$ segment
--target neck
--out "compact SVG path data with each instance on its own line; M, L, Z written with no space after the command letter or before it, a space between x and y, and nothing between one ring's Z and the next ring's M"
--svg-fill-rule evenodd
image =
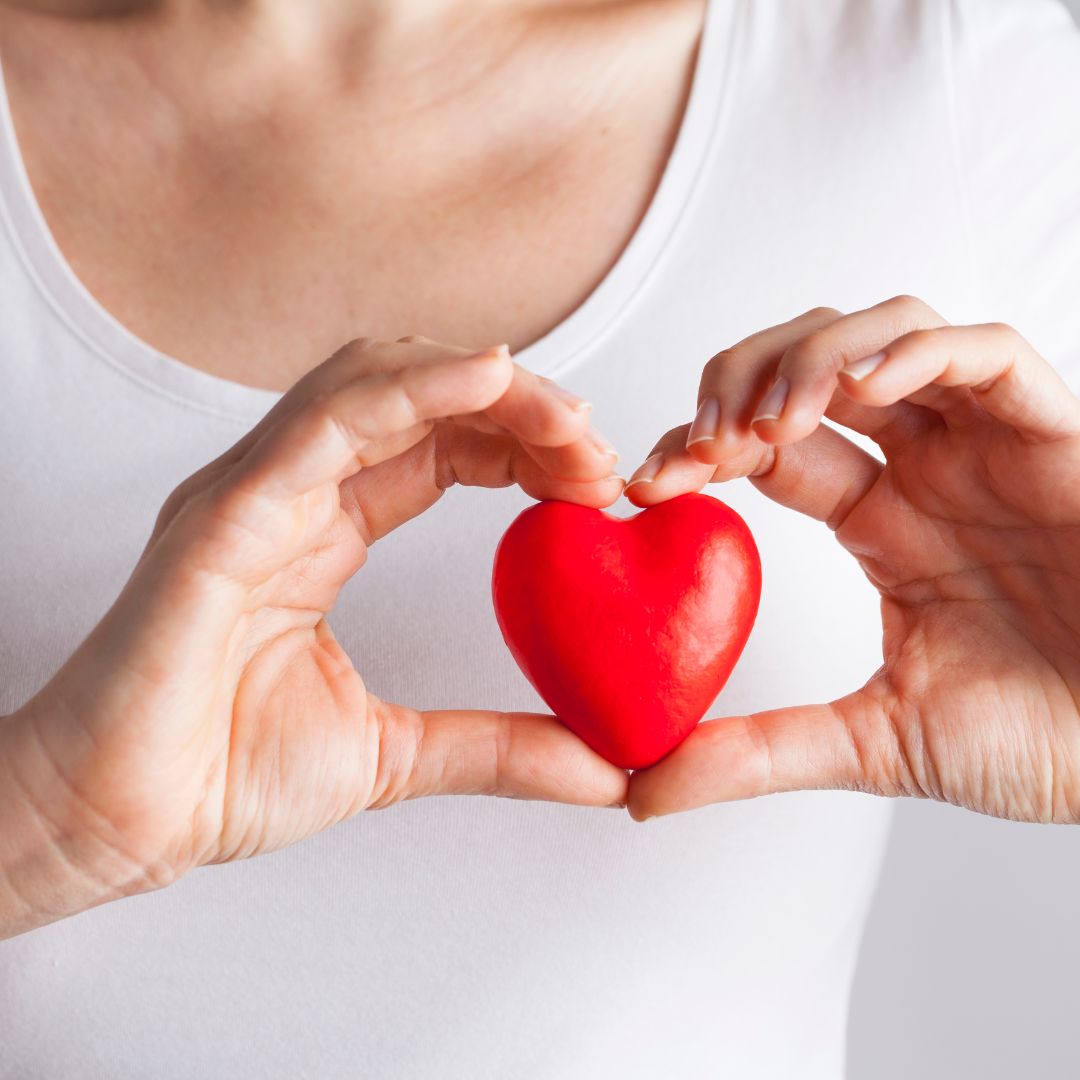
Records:
M211 21L226 19L251 25L259 23L294 26L315 23L339 23L342 19L371 26L404 26L425 24L454 15L465 17L495 10L581 6L573 0L346 0L169 0L0 0L0 6L54 16L77 18L155 17L197 19Z
M81 42L90 62L112 70L117 85L126 84L123 67L136 64L156 91L177 102L211 100L215 117L228 124L230 117L272 109L275 102L316 97L337 86L370 87L387 111L412 111L449 97L498 64L520 38L530 14L589 7L606 0L0 0L0 11L29 30L28 38L55 46L56 55L72 63Z

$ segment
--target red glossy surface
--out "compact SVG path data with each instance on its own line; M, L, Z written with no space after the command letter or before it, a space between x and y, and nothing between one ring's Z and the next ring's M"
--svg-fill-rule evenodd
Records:
M626 519L561 501L542 502L522 512L510 526L496 550L492 584L495 611L503 636L523 672L559 719L608 760L626 769L653 765L691 732L720 691L743 650L757 612L761 582L760 560L751 535L741 517L719 500L700 494L687 494L647 509Z

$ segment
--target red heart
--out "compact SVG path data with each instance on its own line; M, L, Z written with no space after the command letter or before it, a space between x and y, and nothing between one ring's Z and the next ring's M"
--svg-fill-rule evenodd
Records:
M492 585L496 616L505 641L525 675L559 719L601 755L622 768L644 768L659 760L690 734L723 686L743 650L757 613L761 583L760 561L752 536L744 521L723 502L701 494L686 494L624 519L567 502L545 501L522 512L507 530L496 551Z

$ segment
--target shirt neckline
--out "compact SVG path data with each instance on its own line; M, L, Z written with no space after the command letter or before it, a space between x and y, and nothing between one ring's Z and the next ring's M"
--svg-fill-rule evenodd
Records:
M540 374L560 377L584 359L619 322L650 277L677 228L709 156L727 102L726 83L733 68L735 0L707 0L691 83L678 132L651 200L639 224L608 273L575 310L543 336L515 354L515 361ZM98 357L147 390L197 410L247 420L259 419L282 396L281 392L250 386L202 371L154 348L117 320L85 287L57 245L34 193L17 138L3 73L0 65L0 213L26 271L56 316ZM725 56L720 43L726 38L728 45Z

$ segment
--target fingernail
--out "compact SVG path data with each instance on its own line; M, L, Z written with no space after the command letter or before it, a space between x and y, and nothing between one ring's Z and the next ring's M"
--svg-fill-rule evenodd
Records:
M605 805L608 807L606 808L615 808L625 810L626 808L626 802L616 801Z
M789 390L789 382L787 378L781 376L774 383L760 404L751 422L752 424L764 420L779 420L786 404Z
M491 346L460 358L462 361L466 361L482 359L504 359L510 355L509 346L505 343L494 346Z
M658 452L649 457L632 475L626 486L628 487L639 483L650 483L654 481L664 465L664 455Z
M714 440L718 430L720 415L720 405L718 399L710 396L704 399L698 409L687 436L687 447L699 442Z
M883 362L887 355L885 351L881 351L872 355L853 362L841 369L841 373L857 381L861 381L875 371Z
M566 405L574 412L583 413L591 411L593 407L591 403L579 397L546 377L540 377L540 381L546 390L562 403Z
M593 429L589 429L587 437L600 452L613 458L613 463L618 461L619 457L618 453L612 444L602 435Z

